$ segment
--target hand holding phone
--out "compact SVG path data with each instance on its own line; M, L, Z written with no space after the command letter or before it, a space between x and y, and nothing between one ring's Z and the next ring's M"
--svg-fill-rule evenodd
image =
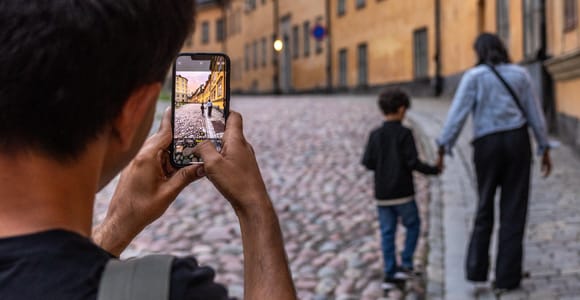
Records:
M229 79L230 59L223 53L180 53L176 60L173 70L172 117L173 140L171 148L171 164L178 168L193 164L203 163L202 159L194 154L193 149L196 145L206 140L212 141L218 151L221 151L223 135L225 131L226 120L229 112L229 100L230 96L229 85Z

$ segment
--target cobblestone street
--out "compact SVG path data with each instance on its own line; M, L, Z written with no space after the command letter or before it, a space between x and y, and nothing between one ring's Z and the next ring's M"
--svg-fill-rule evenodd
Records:
M372 173L366 171L359 163L371 128L382 124L382 117L377 110L374 97L355 99L347 97L264 98L233 98L232 107L243 114L246 135L255 148L265 181L278 212L286 242L286 246L300 299L377 299L383 296L379 286L382 279L382 262L372 184ZM213 266L219 275L217 281L227 284L233 296L242 296L242 252L238 223L228 203L218 194L206 179L187 188L162 218L147 228L124 253L124 257L160 252L168 252L179 255L194 254L202 264ZM96 213L98 219L103 216L111 191L110 187L98 195ZM428 199L427 180L418 176L418 202L425 203ZM417 253L425 253L424 239L422 238Z
M280 218L292 271L300 299L381 299L382 262L376 212L373 200L372 175L359 164L369 131L383 122L373 96L334 96L259 97L233 97L232 108L243 113L245 133L255 149L265 181ZM580 161L567 146L563 146L553 152L554 174L546 180L541 178L535 163L526 241L524 267L532 277L523 281L523 290L502 296L501 299L580 299L580 217L579 195ZM471 164L470 130L469 123L459 140L456 156L447 161L446 173L439 179L416 175L417 198L423 219L421 236L416 258L417 268L425 271L426 291L420 281L414 283L407 299L498 299L488 290L475 294L463 277L463 259L476 201ZM234 212L206 179L188 186L163 217L145 229L124 253L123 258L161 252L184 256L193 254L204 265L212 266L218 273L217 281L227 285L231 295L242 298L243 293L242 252L239 228ZM440 132L450 101L421 99L413 102L408 124L413 126L416 140L421 153L429 161L434 162L434 139ZM96 223L102 219L115 182L98 194L95 212ZM158 116L167 104L159 103ZM401 295L396 294L387 299L400 299Z

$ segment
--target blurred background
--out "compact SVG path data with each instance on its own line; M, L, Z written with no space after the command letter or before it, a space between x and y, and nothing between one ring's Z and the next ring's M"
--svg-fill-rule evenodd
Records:
M246 136L254 146L267 187L280 218L290 264L300 299L330 300L393 299L580 299L580 155L580 35L577 0L198 0L195 32L185 42L183 52L225 52L231 59L232 108L243 113ZM529 276L522 282L522 289L508 295L496 295L490 289L474 292L465 280L463 272L464 255L477 201L471 157L471 125L467 125L459 139L454 156L447 161L446 171L439 179L416 175L417 199L422 219L422 231L414 263L422 275L410 281L406 290L386 295L381 290L382 262L371 174L359 164L369 131L383 123L383 118L376 105L377 92L386 87L401 87L413 96L413 104L405 124L412 127L421 157L433 163L436 151L434 139L439 135L454 93L463 73L477 63L473 45L475 38L482 32L497 33L505 43L514 62L526 68L532 77L554 140L563 142L552 152L555 168L552 176L544 180L534 166L525 249L524 267ZM218 281L226 285L232 296L243 297L243 278L241 239L237 220L229 205L206 179L188 186L165 215L140 234L122 256L127 257L158 253L196 256L200 263L216 269ZM98 195L95 209L96 221L102 219L114 187L114 182ZM171 98L170 79L158 105L158 119ZM396 242L401 246L403 238L400 234Z
M579 67L580 59L580 32L578 28L578 6L576 0L358 0L236 0L224 1L199 0L195 33L186 41L183 51L213 51L226 52L232 58L231 88L236 93L271 94L353 92L375 91L383 87L396 85L405 87L416 96L448 96L453 94L463 71L475 64L477 60L471 46L477 35L483 32L496 32L504 41L514 61L526 67L533 76L552 130L560 129L561 136L579 145L577 124L580 117L580 102L575 97L580 91Z

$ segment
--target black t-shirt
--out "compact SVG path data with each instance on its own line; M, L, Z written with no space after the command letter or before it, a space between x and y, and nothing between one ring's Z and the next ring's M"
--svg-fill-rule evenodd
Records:
M78 234L62 230L52 230L34 234L0 239L0 299L5 300L34 299L53 300L96 300L98 288L103 270L108 260L114 257L86 238ZM214 282L215 273L212 269L205 267L200 267L195 258L175 258L172 268L170 295L170 300L197 299L227 299L227 292L224 287Z

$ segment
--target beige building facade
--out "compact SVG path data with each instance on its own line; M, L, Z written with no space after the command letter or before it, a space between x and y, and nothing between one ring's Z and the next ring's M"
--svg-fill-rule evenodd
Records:
M175 79L175 101L183 103L184 102L188 102L188 79L182 76L178 75L177 75Z
M561 136L565 137L568 142L573 144L580 150L580 29L578 25L578 16L580 13L580 9L576 0L547 0L547 39L548 51L551 57L546 63L550 73L553 77L556 103L556 107L559 132Z
M233 92L250 93L295 93L349 91L376 91L387 86L402 86L415 95L452 95L463 73L477 63L473 43L479 34L485 32L497 33L505 42L513 61L526 67L534 80L548 120L554 130L558 130L572 142L580 145L580 102L575 95L580 95L580 33L577 24L578 0L319 0L227 0L221 1L199 0L196 30L185 50L226 52L232 60L231 86ZM277 52L273 46L275 39L283 42L284 48ZM218 28L224 28L221 36Z

